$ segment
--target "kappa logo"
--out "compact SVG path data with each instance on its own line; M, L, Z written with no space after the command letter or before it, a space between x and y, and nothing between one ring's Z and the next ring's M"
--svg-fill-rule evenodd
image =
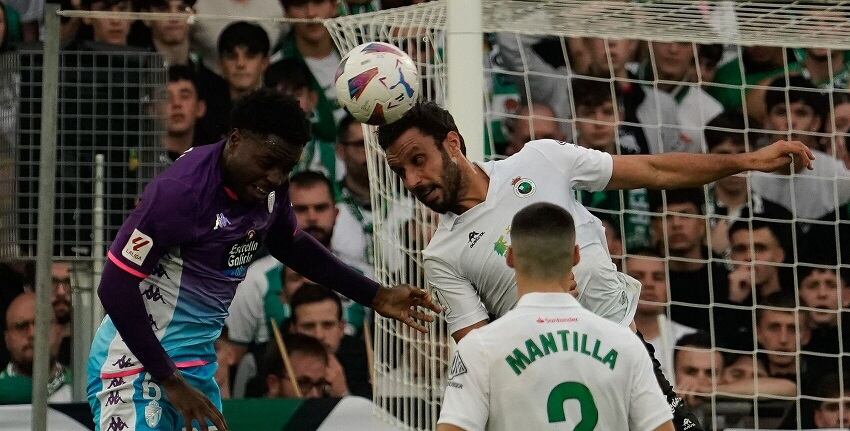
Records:
M468 244L470 249L474 247L479 240L484 236L485 232L481 232L471 231L468 236Z
M450 368L448 380L452 380L454 378L464 374L468 371L461 357L459 352L456 352L452 361L452 363Z
M691 419L685 418L682 423L683 427L682 429L684 430L688 430L696 426L697 425L690 420Z
M216 215L216 219L215 224L213 230L217 230L221 228L225 228L231 224L230 220L225 217L223 213L219 213Z
M128 240L122 251L122 255L129 260L137 265L142 266L146 258L153 246L153 241L151 237L135 229Z

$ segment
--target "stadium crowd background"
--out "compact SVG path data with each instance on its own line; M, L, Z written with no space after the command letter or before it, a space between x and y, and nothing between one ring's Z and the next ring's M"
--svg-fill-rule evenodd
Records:
M718 427L751 426L757 408L760 427L795 428L798 420L804 427L827 428L850 424L847 371L850 367L850 152L846 138L850 125L850 52L803 48L747 47L593 39L549 39L490 33L485 37L488 95L488 155L509 157L531 139L552 138L616 154L644 154L668 151L742 153L779 139L801 140L815 151L815 170L797 173L791 181L786 173L728 177L702 189L657 192L645 190L585 193L581 200L606 223L610 251L621 269L644 283L635 325L656 347L665 370L699 413ZM373 275L371 205L363 129L336 104L332 81L340 57L324 25L204 21L137 21L70 18L62 22L63 50L95 53L111 62L158 52L167 68L164 100L154 111L166 132L159 138L165 165L193 146L210 144L227 135L229 111L234 100L262 85L296 97L313 122L314 137L290 181L290 193L300 226L352 266ZM305 279L266 256L252 264L236 296L217 348L221 365L217 377L224 397L295 397L268 325L270 318L282 327L303 397L373 395L364 336L372 312ZM221 15L325 18L408 5L411 0L69 0L63 9L200 13ZM29 391L35 310L31 261L0 264L0 310L5 338L0 349L0 402L20 401ZM51 337L52 362L51 401L70 401L71 263L59 260L52 265L55 320ZM43 1L0 0L0 53L38 42ZM124 180L138 175L132 154L111 157L109 168L124 197L108 204L118 224L139 191ZM1 138L14 142L16 131L32 130L3 116ZM17 94L12 86L29 82L22 76L0 82L0 93ZM6 96L0 110L38 112ZM133 145L115 138L102 146ZM130 89L132 81L109 84ZM144 97L127 91L120 98ZM142 122L118 127L143 128Z

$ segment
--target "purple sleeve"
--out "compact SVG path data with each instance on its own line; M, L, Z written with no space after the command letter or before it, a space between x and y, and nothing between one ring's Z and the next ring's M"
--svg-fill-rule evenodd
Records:
M314 282L327 287L365 306L371 306L380 285L361 274L341 261L311 236L303 231L297 230L295 217L288 203L283 213L279 216L268 237L266 243L268 249L273 256L303 276Z
M143 300L138 287L141 280L109 260L104 267L98 293L104 308L127 346L139 361L154 378L159 381L172 375L176 368L148 323L148 318Z

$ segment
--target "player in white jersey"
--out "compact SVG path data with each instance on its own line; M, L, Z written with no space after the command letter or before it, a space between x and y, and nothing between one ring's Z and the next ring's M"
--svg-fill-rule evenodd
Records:
M598 316L585 309L568 293L573 265L584 260L576 244L577 226L568 212L559 205L541 202L528 206L516 213L511 224L512 244L505 253L507 265L515 270L519 300L515 308L493 323L470 332L460 342L452 362L437 431L486 430L491 431L526 429L627 430L673 430L672 414L651 370L650 360L641 342L629 329Z
M601 222L575 200L574 189L588 190L649 188L662 189L698 186L746 170L773 171L787 166L793 161L811 168L812 153L802 143L781 141L755 152L733 155L669 153L652 155L615 156L567 143L551 140L532 141L516 154L504 160L475 164L465 156L465 145L450 113L430 101L413 106L399 121L378 128L378 142L385 151L388 164L417 199L440 215L439 228L424 252L426 277L446 311L446 319L453 337L458 340L473 329L487 324L490 316L500 317L517 303L514 273L505 265L504 256L510 243L509 224L514 213L524 205L544 201L558 204L572 213L576 221L576 241L585 259L574 270L579 302L592 312L624 325L630 324L639 295L639 283L616 270L609 256ZM672 404L680 402L658 369L659 383ZM677 415L676 428L683 429Z

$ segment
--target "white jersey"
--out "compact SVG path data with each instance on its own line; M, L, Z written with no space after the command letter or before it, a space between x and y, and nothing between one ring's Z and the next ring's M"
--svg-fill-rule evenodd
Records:
M647 351L636 335L626 328L599 317L580 306L576 300L566 293L530 293L523 296L514 309L495 322L471 332L461 340L452 362L438 423L452 424L468 430L566 430L581 429L614 430L653 430L672 418L672 413L657 383Z
M639 281L617 271L609 256L603 224L575 199L575 189L595 191L604 189L611 178L613 163L610 154L548 139L528 142L520 152L504 160L479 164L490 178L486 200L460 215L449 213L441 215L438 228L429 244L423 252L426 277L439 302L443 305L450 333L487 319L489 315L502 316L516 305L516 285L514 272L504 261L510 241L509 229L514 215L524 207L537 202L547 202L559 205L569 211L576 225L576 241L580 249L580 262L574 269L580 303L593 312L615 322L627 325L633 320L640 288Z

